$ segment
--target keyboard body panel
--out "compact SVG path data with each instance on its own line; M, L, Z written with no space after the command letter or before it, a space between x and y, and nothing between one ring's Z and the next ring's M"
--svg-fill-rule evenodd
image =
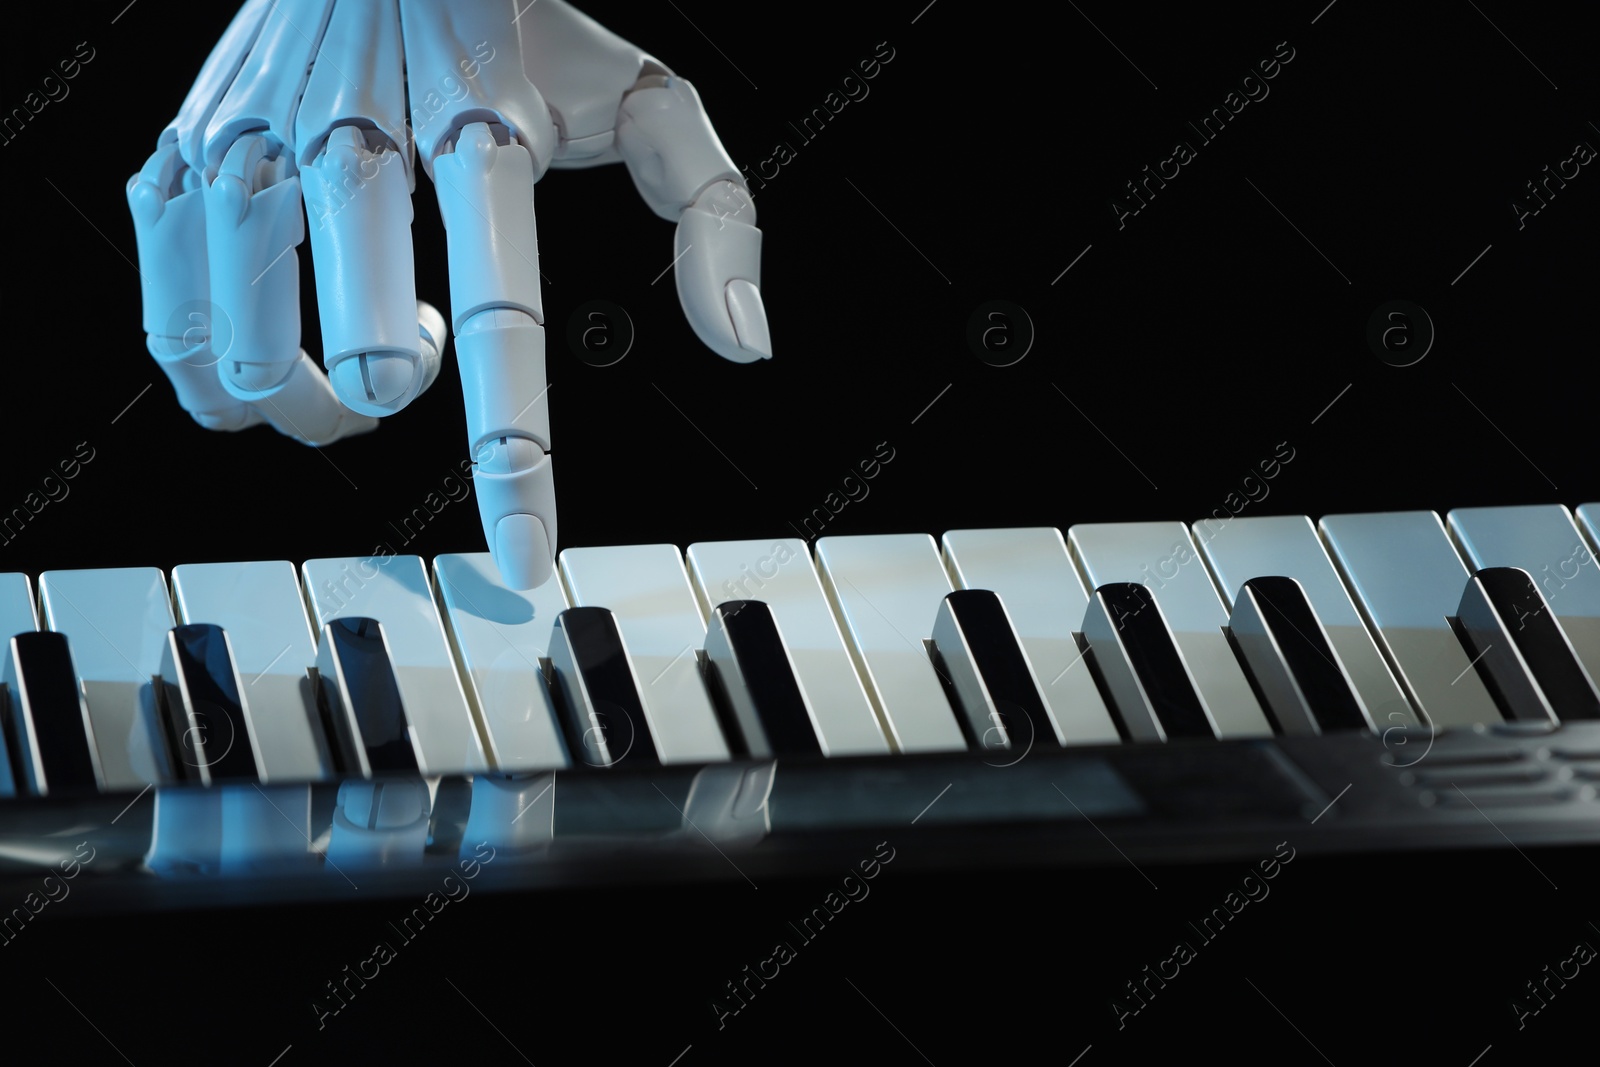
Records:
M506 892L808 877L851 863L865 842L891 838L913 844L901 869L934 872L1115 868L1251 860L1267 841L1289 840L1309 856L1600 844L1600 724L1580 723L1539 731L1515 727L1413 733L1404 740L1361 732L1337 736L1040 749L1007 766L979 753L722 763L634 769L576 769L531 776L554 792L547 837L531 845L505 827L474 840L471 778L399 779L393 786L433 791L426 842L421 848L338 862L323 854L340 783L305 784L311 795L311 835L302 849L252 852L249 839L207 837L186 851L167 852L158 871L147 860L157 817L156 790L73 798L27 798L0 805L0 841L12 843L0 860L0 891L20 896L72 854L68 841L90 840L95 854L73 892L82 909L133 912L339 901L355 876L366 895L403 896L424 891L481 845L497 857L478 888ZM159 801L217 799L219 788L162 787Z

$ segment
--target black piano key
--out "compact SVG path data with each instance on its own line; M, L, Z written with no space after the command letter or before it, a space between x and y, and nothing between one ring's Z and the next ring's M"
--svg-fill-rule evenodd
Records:
M1230 618L1229 630L1246 667L1259 688L1267 715L1279 733L1316 734L1329 730L1372 728L1369 718L1300 583L1286 576L1250 578L1241 588Z
M735 600L718 605L713 611L705 642L709 678L726 714L732 719L723 723L731 746L741 755L763 759L781 756L823 754L807 701L768 604L759 601Z
M16 755L21 751L11 720L9 691L0 682L0 798L14 797L22 786L23 761Z
M952 592L943 598L934 624L933 640L942 673L948 679L956 709L970 745L977 749L1028 749L1038 740L1054 740L1055 734L1036 683L1013 626L998 595L989 590L969 589Z
M44 631L21 633L11 638L7 645L3 679L7 693L4 728L17 788L38 796L97 791L100 779L98 755L89 714L73 665L66 634Z
M213 781L257 781L260 776L236 668L225 630L213 624L184 624L169 629L164 643L159 688L169 751L170 769L175 777L207 784Z
M1480 569L1467 582L1457 614L1457 629L1486 684L1509 719L1545 722L1600 718L1600 694L1528 571L1510 566Z
M613 612L602 607L574 607L557 614L550 644L562 720L572 752L590 766L610 766L620 764L660 764L660 760L647 723L635 676Z
M420 770L414 738L381 626L374 618L346 617L330 620L323 628L316 661L319 679L318 703L340 771L346 775L413 774Z
M1216 738L1216 731L1200 699L1166 621L1149 590L1139 583L1108 583L1093 591L1081 629L1090 651L1093 668L1103 684L1122 727L1134 741L1162 741L1174 738Z

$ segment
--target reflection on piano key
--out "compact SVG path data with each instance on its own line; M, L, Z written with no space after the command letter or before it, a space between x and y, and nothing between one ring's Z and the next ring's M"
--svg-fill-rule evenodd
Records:
M1437 727L1503 722L1503 717L1472 667L1470 658L1447 620L1456 613L1469 574L1446 535L1441 519L1431 511L1335 515L1322 518L1320 526L1340 570L1359 600L1414 702L1430 723Z
M1414 710L1382 656L1326 551L1310 519L1304 516L1236 517L1216 531L1202 522L1193 528L1231 611L1241 585L1256 576L1285 576L1298 581L1325 631L1327 638L1378 730L1419 724Z
M1069 529L1069 545L1091 588L1113 583L1139 583L1145 585L1161 609L1204 706L1221 737L1268 736L1272 731L1222 629L1227 624L1227 613L1186 526L1176 522L1080 524Z
M701 676L696 653L704 645L705 627L678 550L674 545L633 546L567 549L560 554L560 572L571 605L609 608L613 613L639 683L644 712L662 763L728 759L729 751Z
M708 613L715 604L737 599L758 600L768 605L816 719L816 735L825 755L883 754L891 751L824 593L806 544L796 538L769 540L702 542L691 545L686 556L701 608Z
M180 787L154 789L152 835L144 860L147 867L158 874L167 875L215 872L221 862L223 827L223 790Z
M1521 568L1495 567L1478 570L1466 585L1457 614L1459 629L1490 689L1509 719L1547 723L1600 718L1600 695L1530 574Z
M334 618L367 617L378 620L383 630L404 704L417 740L417 753L423 774L474 773L489 769L477 726L461 686L455 656L451 652L422 561L416 555L307 560L301 568L305 586L319 628Z
M1120 737L1073 634L1088 604L1088 592L1071 560L1059 529L1051 528L954 530L945 533L942 540L945 560L953 582L962 589L987 589L996 593L1004 605L1038 681L1054 736L1061 744L1116 743Z
M440 555L434 561L434 575L467 690L483 722L493 763L499 771L526 771L570 766L569 757L540 661L548 657L556 616L568 606L560 580L554 577L533 590L515 591L505 587L490 553Z
M878 714L901 752L953 751L966 748L965 740L922 641L930 637L940 604L951 588L933 540L927 534L870 536L829 536L816 541L816 557L824 588L850 640L852 654L866 681Z
M734 600L717 605L713 610L706 641L708 678L724 702L732 720L727 731L740 756L759 759L822 753L815 724L816 716L800 684L771 610L762 601Z
M1119 718L1133 741L1164 741L1170 738L1213 738L1218 732L1158 603L1147 588L1137 583L1109 583L1097 588L1092 595L1081 627L1096 671L1104 682Z
M37 629L30 582L26 574L16 573L0 573L0 642L8 639L14 634Z
M696 772L688 787L681 811L681 823L676 835L695 846L702 841L716 843L719 850L724 846L750 846L762 841L771 831L770 797L777 780L777 762L772 761L751 765L725 766L707 766Z
M461 855L465 858L468 850L486 842L497 850L529 851L548 846L555 837L556 773L522 775L493 774L475 776L473 780L469 814L462 838Z
M172 570L172 585L177 611L182 622L218 624L227 634L249 709L263 781L325 779L333 776L332 756L321 727L308 668L315 664L316 648L295 568L285 560L181 565Z
M309 832L311 813L311 784L261 784L225 784L218 787L222 795L220 861L223 872L251 872L281 868L285 865L313 867L321 863L321 857L312 851Z
M109 789L137 789L165 780L159 761L165 745L156 711L151 679L159 673L167 632L174 625L166 583L160 570L153 568L50 571L40 575L39 588L43 620L47 628L66 635L89 708L105 786Z
M432 807L428 783L421 779L391 778L377 781L345 781L339 787L326 856L330 864L337 867L405 865L414 863L422 856L427 840Z
M1538 585L1546 602L1590 674L1600 679L1600 569L1567 509L1560 504L1530 506L1457 508L1448 514L1449 531L1473 570L1494 567L1517 567L1527 571Z
M1318 734L1326 730L1374 728L1371 720L1301 586L1292 577L1266 576L1249 579L1239 590L1230 619L1230 632L1248 669L1264 696L1266 710L1280 733Z

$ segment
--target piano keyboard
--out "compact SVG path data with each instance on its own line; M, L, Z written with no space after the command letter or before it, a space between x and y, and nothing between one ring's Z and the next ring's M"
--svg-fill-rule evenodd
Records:
M521 860L495 866L508 885L569 884L647 864L714 878L755 869L800 870L885 825L948 837L947 857L986 855L985 836L1045 842L1058 863L1108 863L1101 828L1118 826L1118 847L1133 858L1232 854L1242 828L1292 824L1309 850L1600 840L1600 566L1600 503L1367 514L1233 518L1228 524L1148 522L918 534L765 540L565 549L553 580L530 592L506 589L487 553L278 561L135 568L0 575L0 631L7 635L0 714L0 880L25 876L56 862L56 827L83 825L119 862L99 865L107 899L156 901L179 885L199 901L218 875L267 873L269 891L315 897L339 878L326 869L355 863L405 876L488 841Z

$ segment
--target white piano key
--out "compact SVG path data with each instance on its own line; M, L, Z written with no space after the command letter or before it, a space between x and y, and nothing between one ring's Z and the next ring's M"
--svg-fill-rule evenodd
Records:
M891 751L827 601L806 544L797 538L772 540L701 542L689 546L687 561L701 608L708 612L718 604L740 598L766 602L778 626L811 711L818 740L825 755L880 754Z
M1074 630L1081 625L1089 595L1072 563L1059 529L1037 528L958 530L946 532L943 538L944 557L954 582L962 589L990 589L1001 598L1041 686L1048 713L1061 744L1118 743L1121 738L1074 638Z
M658 754L663 763L726 760L731 756L699 669L696 651L704 646L705 624L676 545L650 545L567 549L559 555L560 574L572 606L609 608L614 614L642 690L640 696Z
M1222 629L1227 624L1228 614L1186 526L1179 522L1143 522L1137 523L1079 524L1068 530L1068 541L1073 557L1084 573L1090 590L1112 582L1142 583L1150 590L1165 617L1220 737L1268 736L1273 732Z
M27 574L17 573L0 573L0 642L7 640L15 634L38 629L30 582Z
M1419 719L1373 639L1327 553L1310 519L1305 516L1237 517L1214 534L1200 521L1192 527L1231 612L1243 583L1255 577L1284 576L1298 580L1326 632L1328 639L1377 729L1419 724Z
M220 625L227 634L241 682L241 691L255 734L263 780L318 780L334 776L335 771L307 670L316 663L316 649L294 565L284 560L234 563L184 564L173 569L172 584L178 616L184 622Z
M39 580L41 612L46 629L66 634L73 661L88 704L106 789L135 789L165 781L165 746L156 715L152 678L158 674L167 631L175 624L164 574L155 568L46 571Z
M517 592L506 587L489 552L441 555L433 561L434 576L467 689L485 727L491 759L497 771L521 771L567 767L571 764L539 662L549 655L551 630L557 615L568 606L560 580L554 577L535 589Z
M1344 578L1354 591L1417 708L1431 724L1442 727L1505 721L1472 665L1472 660L1447 620L1457 612L1469 575L1436 514L1430 511L1333 515L1322 519L1319 527Z
M876 712L901 752L965 750L965 739L922 641L931 637L941 602L952 589L934 543L927 534L823 537L816 542L816 557L823 586L849 637L853 658L867 681Z
M1559 504L1526 506L1457 508L1448 514L1448 529L1472 570L1494 567L1518 567L1528 572L1549 604L1549 609L1591 677L1600 678L1600 568L1567 509Z
M387 640L406 713L417 740L422 773L428 776L486 771L489 767L475 719L468 704L422 560L414 555L317 559L304 562L301 571L317 630L334 618L369 617L379 621Z

